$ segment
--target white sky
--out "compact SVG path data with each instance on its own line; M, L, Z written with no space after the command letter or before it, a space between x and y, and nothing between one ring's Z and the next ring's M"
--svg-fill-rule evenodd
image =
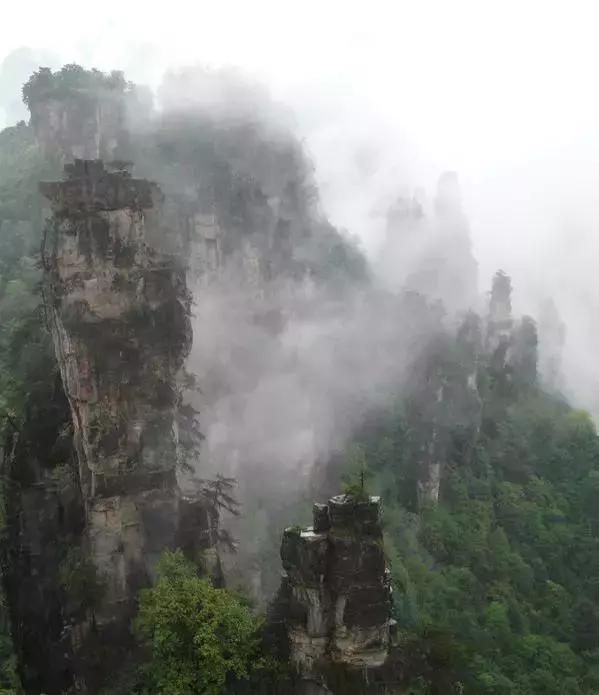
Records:
M410 1L288 0L172 0L167 3L131 0L62 0L19 3L3 1L0 31L0 63L9 52L24 45L56 56L56 64L73 61L107 70L121 67L131 80L157 84L166 67L200 62L238 65L266 81L275 97L291 106L315 160L325 202L333 221L360 235L369 251L377 248L381 228L371 216L398 186L423 184L430 191L439 172L448 168L459 171L484 283L500 265L513 275L517 296L525 306L548 286L568 319L576 345L569 369L588 391L599 393L599 368L593 366L599 341L588 324L594 308L599 308L597 224L599 220L599 90L596 85L599 62L599 3L595 0L414 0ZM374 168L368 177L357 174L354 156L368 150Z

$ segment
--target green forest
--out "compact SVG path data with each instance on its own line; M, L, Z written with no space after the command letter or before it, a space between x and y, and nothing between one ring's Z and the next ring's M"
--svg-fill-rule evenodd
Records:
M599 444L596 429L588 414L574 409L534 384L512 381L504 393L497 385L507 374L495 374L484 364L478 376L489 385L484 403L481 433L474 449L465 456L457 436L452 463L442 483L439 503L416 510L413 495L416 458L412 453L412 433L403 402L382 416L350 447L349 458L354 466L364 466L368 487L384 496L385 544L393 574L395 615L414 680L409 693L595 693L599 689L598 672L599 616L597 586L599 547L597 521Z

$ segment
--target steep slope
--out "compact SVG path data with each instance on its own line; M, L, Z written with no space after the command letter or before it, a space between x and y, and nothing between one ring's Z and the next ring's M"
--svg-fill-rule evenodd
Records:
M475 376L480 396L479 427L466 440L460 422L448 422L445 465L439 478L439 497L416 506L422 456L409 400L398 399L396 408L376 413L349 449L372 492L385 494L384 536L392 573L403 682L419 693L595 693L599 688L595 656L599 640L599 602L595 579L599 557L599 539L596 521L596 482L599 471L599 438L590 417L542 390L536 377L536 326L529 317L514 321L510 308L510 280L499 272L494 281L487 321L487 347L480 352ZM439 377L447 389L456 379L451 360L446 359Z

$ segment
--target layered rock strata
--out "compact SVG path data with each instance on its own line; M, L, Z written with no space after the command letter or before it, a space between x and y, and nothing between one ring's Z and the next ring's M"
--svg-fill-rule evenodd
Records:
M314 526L302 529L293 527L285 530L281 550L284 573L280 598L285 601L284 621L289 642L290 660L304 683L311 682L326 692L326 670L336 665L360 674L366 670L382 666L388 655L390 643L391 617L391 591L389 573L385 566L380 519L380 499L375 497L359 500L347 494L331 497L327 505L314 505Z
M115 91L92 89L72 89L64 94L50 92L30 101L29 106L32 124L40 151L47 157L57 158L63 161L71 161L76 158L87 159L103 158L109 160L115 157L119 146L126 137L125 128L125 110L122 93Z
M89 551L105 589L95 617L98 626L122 622L129 615L137 589L149 580L162 549L174 546L179 535L180 503L176 480L178 391L175 378L191 345L188 296L184 271L170 252L173 232L162 225L160 210L161 193L155 183L133 178L123 166L111 171L99 161L77 161L65 167L65 180L41 184L41 192L49 199L53 214L48 224L43 253L45 276L45 305L63 381L72 414L80 481L85 507Z

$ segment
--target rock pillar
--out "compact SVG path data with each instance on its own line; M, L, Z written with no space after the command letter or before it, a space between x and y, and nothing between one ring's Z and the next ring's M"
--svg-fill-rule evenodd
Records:
M380 500L376 497L357 499L347 494L331 497L327 505L314 505L314 526L306 528L287 528L284 533L281 551L284 573L282 593L286 599L285 620L290 649L290 659L301 678L326 687L326 671L335 665L360 674L366 669L381 667L388 656L391 624L391 591L389 573L385 566L380 519Z
M174 546L178 531L179 499L176 481L178 392L175 378L191 345L188 296L184 270L169 251L172 233L161 224L159 187L149 181L133 178L125 169L109 170L99 161L76 160L65 167L65 180L41 184L41 191L50 201L53 214L47 228L43 252L45 272L45 305L60 368L73 419L80 480L86 512L89 551L105 589L96 616L97 625L117 623L128 617L138 587L147 582L163 548Z

